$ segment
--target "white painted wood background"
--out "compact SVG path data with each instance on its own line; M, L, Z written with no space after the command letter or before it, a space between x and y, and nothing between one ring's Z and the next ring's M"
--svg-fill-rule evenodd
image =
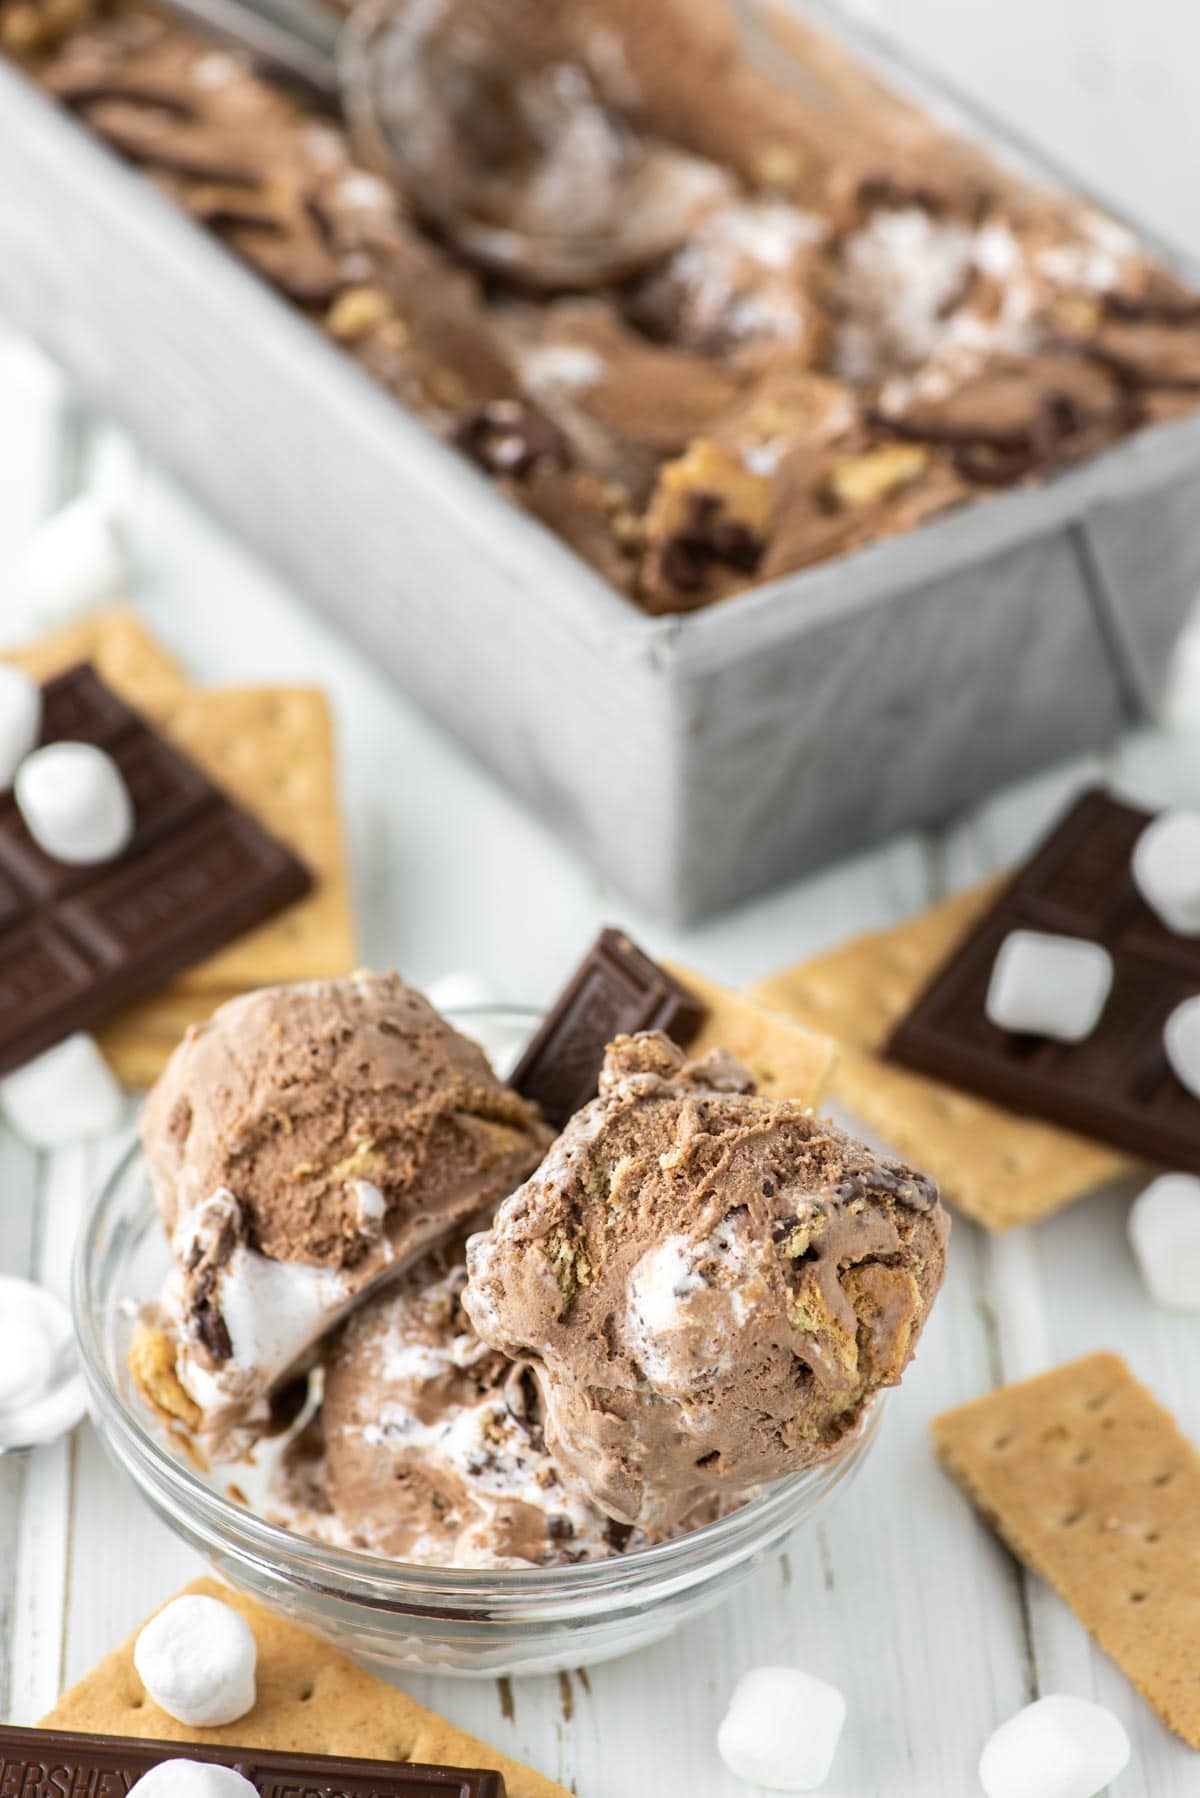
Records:
M992 1241L959 1222L947 1289L873 1458L843 1504L756 1575L742 1596L666 1645L576 1678L516 1681L509 1697L495 1684L409 1679L415 1694L589 1798L746 1798L714 1756L714 1726L737 1674L758 1661L795 1661L843 1686L851 1717L830 1789L841 1798L956 1798L974 1791L978 1749L994 1725L1036 1692L1070 1691L1111 1703L1131 1731L1135 1759L1114 1790L1120 1798L1183 1798L1200 1791L1200 1760L1173 1740L1052 1594L1020 1574L932 1464L925 1425L935 1410L1094 1346L1119 1348L1200 1440L1198 1326L1153 1310L1144 1296L1124 1243L1125 1192L1098 1196L1039 1228ZM34 523L82 482L111 486L129 510L139 562L138 605L199 679L321 680L337 705L365 960L398 966L418 981L465 966L513 1000L547 997L601 918L620 917L652 946L739 983L863 929L884 924L1019 855L1096 765L1080 763L996 799L942 835L900 840L685 935L671 936L627 911L405 706L360 660L100 425L77 419L52 373L24 346L0 339L0 633L15 639L23 627L11 575ZM858 12L905 35L912 48L1049 146L1093 185L1200 255L1200 11L1188 0L856 0ZM0 1717L30 1720L198 1566L110 1468L89 1426L22 1463L0 1459ZM112 1142L42 1158L0 1133L0 1272L32 1274L63 1292L79 1209L120 1146ZM1200 798L1200 636L1179 678L1167 728L1120 744L1106 765L1149 799Z

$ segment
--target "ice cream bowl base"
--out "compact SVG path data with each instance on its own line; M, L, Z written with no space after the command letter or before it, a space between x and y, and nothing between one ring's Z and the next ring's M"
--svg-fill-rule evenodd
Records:
M250 1492L263 1472L237 1463L203 1472L183 1440L155 1419L134 1386L125 1362L138 1304L159 1294L168 1266L167 1248L140 1154L133 1150L92 1202L81 1231L74 1270L74 1308L92 1418L109 1454L167 1526L229 1583L346 1650L386 1668L415 1669L478 1677L552 1672L610 1659L654 1643L705 1612L743 1583L767 1554L813 1520L847 1485L875 1440L883 1407L877 1400L838 1455L815 1469L788 1477L722 1520L674 1540L607 1560L573 1566L504 1571L411 1565L317 1543L269 1522L230 1491ZM501 1072L539 1021L529 1010L496 1007L451 1013L457 1026L483 1041Z

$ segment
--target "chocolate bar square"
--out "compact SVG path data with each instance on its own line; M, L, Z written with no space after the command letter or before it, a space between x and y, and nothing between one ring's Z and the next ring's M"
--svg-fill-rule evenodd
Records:
M251 1782L262 1798L505 1798L505 1782L499 1773L240 1748L149 1741L48 1730L0 1727L0 1798L59 1798L63 1794L88 1794L98 1798L122 1798L148 1770L165 1761L184 1759L231 1767Z
M103 683L88 665L78 665L44 687L42 744L67 740L93 743L113 756L128 786L136 817L133 839L123 854L109 862L80 867L62 864L40 850L21 818L12 791L0 795L0 1074L8 1072L74 1031L92 1029L126 1004L156 988L311 890L312 877L300 861Z
M620 931L605 927L556 1000L511 1077L510 1084L525 1097L536 1102L549 1122L560 1129L579 1108L596 1096L605 1049L617 1035L660 1029L683 1047L697 1034L706 1013L702 1005Z
M1085 794L1043 843L897 1026L885 1049L891 1060L1014 1110L1029 1113L1164 1166L1200 1173L1200 1102L1175 1078L1163 1049L1163 1027L1176 1005L1200 992L1200 938L1181 938L1166 927L1140 897L1130 872L1133 848L1153 816L1098 789ZM1009 932L1021 928L1085 938L1106 948L1114 961L1114 985L1098 1025L1089 1037L1075 1045L1004 1031L991 1023L984 1008L995 955Z

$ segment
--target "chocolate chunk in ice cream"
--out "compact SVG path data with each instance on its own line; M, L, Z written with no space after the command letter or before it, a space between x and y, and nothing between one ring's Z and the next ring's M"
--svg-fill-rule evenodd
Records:
M668 1529L703 1501L816 1465L853 1432L875 1392L900 1380L943 1276L948 1225L932 1181L868 1149L796 1104L759 1097L746 1070L718 1051L693 1064L665 1035L620 1037L608 1050L598 1097L571 1120L535 1175L500 1207L491 1229L470 1239L464 1304L482 1340L511 1357L527 1359L538 1382L548 1446L566 1475L613 1519L645 1529Z
M210 1448L234 1447L268 1424L268 1394L356 1299L512 1190L533 1169L550 1137L534 1106L498 1082L479 1047L460 1035L396 975L358 974L343 980L264 990L230 1002L187 1035L146 1104L141 1133L151 1185L172 1245L174 1266L163 1304L165 1328L178 1339L178 1381L201 1411Z

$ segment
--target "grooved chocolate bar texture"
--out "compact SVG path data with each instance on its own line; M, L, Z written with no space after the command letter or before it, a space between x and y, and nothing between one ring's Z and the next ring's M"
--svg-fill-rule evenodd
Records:
M606 927L554 1003L509 1081L520 1094L538 1103L547 1119L558 1128L595 1095L606 1046L618 1035L658 1028L684 1047L698 1031L705 1016L705 1007L620 932Z
M1166 1166L1200 1172L1200 1102L1174 1077L1163 1050L1163 1026L1179 1002L1200 992L1200 938L1183 938L1168 930L1140 897L1131 877L1131 852L1152 815L1095 789L1079 800L941 970L891 1036L886 1052L895 1061L1014 1109L1036 1115ZM1020 928L1077 936L1103 945L1113 957L1115 976L1112 991L1096 1030L1083 1043L1066 1044L998 1029L986 1017L985 1000L995 957L1008 932Z
M256 1787L262 1798L505 1798L505 1782L499 1773L243 1749L138 1740L37 1729L0 1728L0 1798L124 1798L147 1771L165 1760L188 1759L235 1768Z
M45 686L42 743L67 740L94 743L115 758L135 805L135 834L127 850L110 862L83 867L66 866L43 854L26 829L11 791L0 795L0 1074L11 1070L75 1030L93 1028L124 1005L157 987L311 890L311 877L301 862L101 682L90 666L80 664Z

